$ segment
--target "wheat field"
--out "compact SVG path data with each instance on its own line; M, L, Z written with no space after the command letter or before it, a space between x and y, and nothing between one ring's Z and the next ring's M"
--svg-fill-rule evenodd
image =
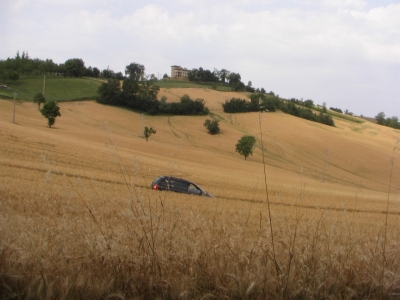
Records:
M16 124L12 123L13 101L0 100L0 295L5 299L264 299L400 299L400 293L400 132L368 122L360 123L334 118L336 127L325 126L280 113L225 114L220 104L233 97L245 98L244 94L190 88L180 89L162 89L159 94L175 102L185 93L192 98L203 98L210 110L210 116L146 116L124 109L101 105L91 101L60 103L61 115L50 130L35 104L22 102L16 104ZM149 185L158 175L172 175L196 182L216 198L207 198L149 190ZM244 134L254 135L258 141L253 155L245 159L234 151L236 142ZM202 124L207 118L219 119L222 134L210 136ZM158 131L147 141L141 137L142 124Z

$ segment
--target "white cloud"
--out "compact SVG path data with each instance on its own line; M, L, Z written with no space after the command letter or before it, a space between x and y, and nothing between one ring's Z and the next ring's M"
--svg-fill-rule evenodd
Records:
M14 13L18 13L29 8L30 6L30 1L28 0L14 0L16 1L11 1L3 3L2 4L2 9L4 9L6 11L10 11Z
M366 1L356 0L331 0L323 2L312 0L281 1L275 0L201 1L183 0L168 2L159 0L114 2L107 0L36 1L34 7L29 1L17 0L6 6L10 13L18 9L18 14L0 12L4 26L13 29L0 31L0 60L14 55L17 50L28 50L31 57L50 58L59 63L73 57L81 57L89 65L105 69L108 65L116 71L123 71L125 66L133 61L144 64L148 73L167 73L171 64L180 64L186 67L225 68L241 74L244 82L251 80L254 86L273 90L282 96L312 98L318 103L326 102L330 105L340 107L343 102L347 105L358 98L363 99L364 103L373 103L370 96L379 94L388 98L399 94L398 80L400 61L400 3L367 9Z
M367 7L367 3L365 1L361 0L322 0L323 6L330 8L345 9L356 9L361 10Z

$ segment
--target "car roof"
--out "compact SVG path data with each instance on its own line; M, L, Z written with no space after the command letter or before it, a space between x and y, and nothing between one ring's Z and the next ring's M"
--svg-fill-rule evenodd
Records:
M188 180L178 177L163 175L164 176L159 176L156 180L160 178L164 178L170 180L177 180L185 182L190 184L194 184L194 185L198 186L198 185Z

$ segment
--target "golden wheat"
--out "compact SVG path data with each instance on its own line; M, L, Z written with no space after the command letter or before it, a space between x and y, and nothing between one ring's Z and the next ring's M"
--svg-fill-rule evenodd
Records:
M45 120L31 102L17 105L16 125L11 123L12 102L0 100L0 217L1 277L0 294L6 298L125 299L136 298L243 298L247 299L350 298L396 298L400 292L399 259L399 230L400 199L399 150L393 151L393 146L399 138L399 132L370 123L358 124L336 120L337 128L332 128L298 119L280 113L264 114L262 125L266 170L273 222L274 246L271 240L264 181L261 142L247 162L234 151L234 146L241 135L249 133L260 139L258 114L229 115L222 112L220 102L239 94L190 89L163 90L171 101L185 93L194 98L205 98L215 118L220 120L221 136L209 136L202 125L206 117L145 116L144 122L158 131L147 142L141 138L141 115L122 109L104 106L91 102L61 103L61 114L52 130L47 128ZM212 199L186 195L152 191L148 187L151 181L161 173L189 178L217 197ZM391 188L388 194L390 159L394 158ZM322 177L326 148L328 152L324 183ZM387 203L390 209L386 222Z

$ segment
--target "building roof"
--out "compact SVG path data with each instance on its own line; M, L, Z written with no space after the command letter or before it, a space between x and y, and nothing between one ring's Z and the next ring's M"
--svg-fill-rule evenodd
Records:
M180 66L174 65L170 67L172 67L177 68L175 69L187 71L189 70L185 68L183 68Z

